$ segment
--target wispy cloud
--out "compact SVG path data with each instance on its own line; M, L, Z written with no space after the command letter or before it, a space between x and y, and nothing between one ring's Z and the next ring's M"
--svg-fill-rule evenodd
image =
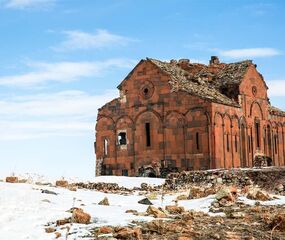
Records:
M66 36L66 40L65 40L57 46L51 48L54 50L57 51L85 50L90 49L97 49L115 46L124 46L131 42L136 41L136 40L130 38L115 34L108 32L110 31L100 29L93 33L92 33L74 30L72 31L65 31L62 33Z
M16 97L4 99L0 101L0 133L1 131L0 140L7 140L24 139L39 138L49 136L76 136L92 132L94 131L97 109L104 104L117 96L117 91L111 90L98 95L93 95L80 91L66 91L54 93L49 93L34 95Z
M219 55L225 57L234 59L249 58L253 58L270 57L278 55L282 54L281 53L280 51L274 48L246 48L244 49L240 49L222 50L218 50Z
M269 88L268 93L269 91L269 96L272 97L285 97L285 90L284 92L285 86L285 79L283 80L273 80L267 81L267 84Z
M111 59L103 61L83 62L59 62L55 63L41 62L32 62L28 63L29 68L30 66L31 71L23 74L8 76L0 76L0 85L10 86L25 87L30 86L41 85L47 82L68 82L75 81L82 78L94 76L99 76L105 71L114 68L129 68L134 65L134 61L126 59Z
M45 9L54 6L55 2L55 0L9 0L5 1L2 2L4 2L3 6L7 8L16 9L32 9L36 8Z

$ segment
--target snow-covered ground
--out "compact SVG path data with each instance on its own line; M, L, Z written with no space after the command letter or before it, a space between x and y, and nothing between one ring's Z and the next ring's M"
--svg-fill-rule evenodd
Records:
M1 239L6 240L20 240L24 239L35 240L55 239L55 234L51 233L45 233L45 225L56 220L63 219L71 216L71 213L65 211L73 207L79 207L91 215L93 224L88 225L74 224L69 232L79 232L68 237L68 239L78 239L94 226L109 225L126 225L134 220L151 220L151 217L136 216L125 211L131 209L140 212L144 212L148 206L137 203L145 196L140 196L136 193L127 196L118 194L106 194L98 191L84 190L80 189L75 192L62 188L57 188L32 184L15 183L15 184L0 182L0 225ZM112 182L128 188L139 187L143 182L152 185L159 185L163 183L163 179L119 177L98 177L92 182ZM173 197L168 196L162 204L161 199L153 201L155 205L160 206L171 203ZM97 204L105 197L108 197L111 206L102 206ZM58 195L46 194L40 191L46 189L58 193ZM38 178L30 182L35 182L41 180L46 183L47 178ZM60 239L65 239L66 230L62 230L63 237Z
M55 239L55 233L45 233L45 228L47 224L57 220L66 218L72 215L66 211L73 207L77 207L81 208L92 216L92 224L87 225L75 224L71 225L70 233L77 232L67 237L67 239L82 239L81 236L85 235L92 227L106 225L126 225L135 220L139 220L143 221L152 219L152 217L136 216L130 213L124 213L128 210L136 210L139 212L146 212L147 205L138 204L138 201L145 197L135 192L131 195L109 194L96 191L78 189L76 192L66 189L35 185L36 184L12 184L0 182L0 231L1 235L0 239L7 240L46 240ZM114 182L126 187L131 188L139 186L144 182L153 185L158 185L163 183L164 179L144 178L116 177L99 177L94 181L101 182ZM208 212L211 204L214 200L214 195L205 198L190 200L179 201L178 205L186 207L185 209ZM162 199L159 194L157 200L152 200L153 204L158 207L162 207L175 204L173 200L180 194L175 194L171 195L167 195ZM275 200L271 202L264 202L264 204L285 204L285 196L279 200ZM97 205L105 196L109 199L110 206ZM59 193L55 195L41 193L42 188ZM58 239L66 239L66 229L61 230L62 237ZM245 201L250 204L255 204L246 199L240 198L241 201Z

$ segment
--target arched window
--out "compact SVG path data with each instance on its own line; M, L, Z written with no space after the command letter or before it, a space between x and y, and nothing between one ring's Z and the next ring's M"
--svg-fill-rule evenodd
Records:
M104 144L103 149L104 147L103 151L104 149L104 156L108 156L108 146L109 144L108 139L104 139Z

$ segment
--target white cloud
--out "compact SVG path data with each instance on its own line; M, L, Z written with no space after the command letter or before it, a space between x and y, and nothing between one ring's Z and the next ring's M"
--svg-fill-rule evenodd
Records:
M268 90L270 98L271 97L285 97L285 90L284 92L285 86L285 80L269 80L271 81L267 81L267 83L269 90Z
M48 8L54 5L55 1L56 0L6 0L8 1L4 1L4 7L8 8L17 9L22 9L39 8Z
M0 140L8 140L23 139L40 138L48 136L76 136L94 132L95 123L96 121L97 111L102 105L118 96L117 91L113 90L97 95L91 95L81 91L68 91L25 96L21 96L0 100L0 133Z
M96 33L91 33L79 31L73 30L75 31L65 31L63 32L66 36L67 39L61 43L57 46L52 48L53 50L58 51L81 50L92 49L96 49L109 47L116 46L124 46L131 42L136 40L134 40L130 38L114 34L111 33L106 30L102 30L100 29L95 32Z
M247 58L251 58L270 57L282 54L276 49L272 48L248 48L246 49L239 49L225 50L221 50L219 51L219 55L230 58L234 59Z
M75 81L81 78L96 76L100 76L104 71L114 68L131 68L134 64L134 60L118 59L112 59L104 61L84 62L59 62L55 63L39 62L32 62L27 65L32 69L30 72L19 75L5 76L0 77L0 85L13 86L24 87L29 86L40 85L50 81L57 82L68 82Z

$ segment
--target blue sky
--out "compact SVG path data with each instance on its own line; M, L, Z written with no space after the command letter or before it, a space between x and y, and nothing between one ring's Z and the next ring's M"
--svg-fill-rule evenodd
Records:
M207 63L211 55L218 55L223 62L232 62L251 58L257 65L269 85L271 103L285 110L285 26L285 1L219 0L215 1L181 0L83 0L0 0L0 161L1 165L0 174L34 172L57 177L66 176L93 177L95 157L93 147L97 109L107 101L117 96L116 87L141 58L150 57L164 60L186 58L199 62Z

